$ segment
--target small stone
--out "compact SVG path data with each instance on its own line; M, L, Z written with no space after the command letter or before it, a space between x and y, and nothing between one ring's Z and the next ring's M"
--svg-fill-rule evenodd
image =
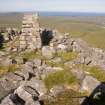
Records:
M65 90L64 86L54 86L54 87L50 89L51 94L50 92L50 94L53 96L55 96L62 92L66 91Z

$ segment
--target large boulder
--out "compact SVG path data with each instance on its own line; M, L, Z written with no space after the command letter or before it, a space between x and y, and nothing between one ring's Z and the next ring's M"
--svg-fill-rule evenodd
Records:
M34 89L36 90L39 95L40 96L44 95L47 91L45 85L42 80L38 80L34 77L29 81L23 82L25 81L21 82L22 86L24 83L24 86L29 86Z
M42 49L42 55L47 59L52 59L54 56L56 52L56 51L53 47L47 46L43 46Z
M15 90L14 94L17 94L20 98L26 102L27 102L27 101L32 99L32 97L35 97L37 101L39 95L37 91L30 86L26 86L22 85L20 86Z
M20 84L20 83L23 79L21 76L17 75L16 75L13 73L9 73L6 75L2 78L1 77L0 84L0 100L1 100L5 97L12 92L13 92L13 90L17 88Z
M30 62L26 62L26 63L22 68L28 72L33 73L33 62L29 61Z
M24 79L22 80L28 80L29 78L29 73L24 69L23 69L16 71L15 74L20 76Z
M3 77L0 81L1 85L2 83L3 88L7 90L11 90L17 88L20 84L20 83L23 79L21 76L17 75L14 74L16 73L9 73Z
M10 95L8 95L8 96L4 98L5 99L1 101L0 105L15 105L10 98Z
M82 84L81 88L81 92L86 91L90 93L92 93L95 88L100 85L100 82L98 80L91 76L86 76L83 81Z
M10 95L11 90L7 90L3 87L1 83L0 84L0 102L7 96L8 96L9 93ZM3 105L4 105L4 104L3 103Z

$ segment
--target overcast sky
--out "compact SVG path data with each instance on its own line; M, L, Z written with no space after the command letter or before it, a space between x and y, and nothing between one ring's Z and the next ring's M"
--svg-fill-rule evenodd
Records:
M104 12L105 14L105 0L0 0L0 12L16 11L65 11L80 12Z

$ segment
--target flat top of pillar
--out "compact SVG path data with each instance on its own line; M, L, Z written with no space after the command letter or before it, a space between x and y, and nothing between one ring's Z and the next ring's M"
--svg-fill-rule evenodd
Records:
M38 12L31 12L33 13L30 12L28 13L24 13L25 17L26 16L32 15L31 16L33 15L38 16Z

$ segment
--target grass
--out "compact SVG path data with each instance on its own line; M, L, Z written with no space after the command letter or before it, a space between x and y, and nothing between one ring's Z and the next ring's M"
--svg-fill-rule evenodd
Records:
M88 71L90 68L88 65L84 64L77 64L72 67L75 69L80 69L84 71Z
M62 58L61 59L65 62L66 61L70 61L76 58L77 57L77 53L75 52L60 52L56 55L59 55L57 56Z
M93 77L102 82L105 82L105 71L100 68L101 67L95 66L91 67L83 64L78 64L80 65L75 65L74 69L75 68L79 70L82 70L89 73L89 75L93 76Z
M19 65L15 64L12 64L8 66L8 72L14 72L18 70L19 69Z
M63 68L64 67L64 63L62 62L55 62L51 60L46 60L46 64L52 67L62 67Z
M32 60L36 58L42 58L41 52L40 51L36 52L32 51L30 52L26 52L21 55L23 58L30 60Z
M0 17L0 27L10 27L15 28L13 27L18 28L20 29L21 27L23 14L21 13L4 13L2 14L1 12Z
M8 70L6 66L5 67L1 65L0 66L0 76L1 76L8 72Z
M105 49L105 28L102 27L102 25L99 25L102 23L103 19L102 17L80 17L82 18L78 17L40 17L40 22L41 26L50 28L55 29L57 29L62 32L66 32L71 33L69 34L73 37L80 37L82 38L90 44L95 47L99 47L100 48ZM99 20L101 21L96 21Z
M62 32L66 32L71 33L69 34L73 37L80 37L82 38L90 44L96 47L97 47L101 48L105 50L105 43L104 45L105 39L105 28L100 24L104 21L104 17L77 17L79 16L75 17L61 17L57 16L53 17L46 17L48 16L44 17L44 16L39 18L40 25L41 27L45 27L55 29L57 29ZM0 14L0 26L5 27L12 27L21 28L23 14L21 13L9 13L5 14Z
M52 73L50 74L45 77L44 82L48 90L50 90L53 86L58 85L70 85L76 83L77 81L76 77L74 77L70 71L66 70L61 70L63 71L58 71L54 73Z
M9 72L14 72L19 69L19 65L15 64L12 64L8 66L4 66L0 65L0 77L5 74Z
M90 74L91 75L97 79L102 82L105 82L105 71L103 70L99 67L95 66L96 67L92 67L88 70Z
M79 105L79 99L77 98L72 98L74 97L78 97L79 95L80 94L76 92L71 90L66 90L65 92L61 93L56 97L55 96L54 100L52 100L48 99L44 100L44 105Z
M60 57L61 59L61 61L57 62L52 61L54 60L46 60L46 64L53 67L61 67L65 69L68 68L64 66L64 62L70 61L76 58L77 57L77 53L75 52L58 52L56 56L56 57Z

